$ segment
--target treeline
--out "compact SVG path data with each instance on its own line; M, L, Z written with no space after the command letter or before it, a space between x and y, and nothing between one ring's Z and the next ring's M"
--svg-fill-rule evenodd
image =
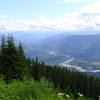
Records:
M100 79L88 76L82 73L78 72L71 72L65 68L64 67L62 68L63 67L53 66L46 65L44 64L45 63L41 64L36 61L30 61L31 63L29 64L31 73L32 76L30 77L34 77L35 80L39 80L42 77L46 77L44 78L50 81L50 82L54 82L53 83L55 87L55 88L60 89L64 92L69 93L74 93L74 94L79 92L83 94L85 94L83 95L89 97L93 98L98 99L98 97L100 94Z
M0 50L0 74L4 79L7 83L8 83L14 80L18 80L22 81L27 80L33 78L36 80L40 80L43 77L49 81L53 83L56 88L56 89L61 90L64 92L69 93L75 93L79 92L83 94L85 95L83 96L91 97L97 99L100 94L100 79L98 78L91 77L83 74L84 73L75 72L71 72L65 68L60 67L56 66L52 66L46 65L43 63L39 63L38 61L38 57L35 58L37 59L31 59L26 57L22 46L20 42L18 46L15 45L14 40L12 36L8 36L7 38L3 37L2 40Z

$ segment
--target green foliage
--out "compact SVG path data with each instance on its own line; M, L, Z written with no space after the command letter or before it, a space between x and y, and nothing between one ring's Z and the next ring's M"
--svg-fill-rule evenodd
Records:
M28 77L28 75L29 71L26 63L27 63L26 59L24 55L24 52L21 46L21 44L19 44L19 47L16 47L14 43L13 37L12 36L8 36L8 37L7 39L3 38L2 40L0 54L0 73L5 77L3 78L7 81L5 82L9 82L13 80L22 80L26 77Z
M5 84L1 84L0 82L0 100L65 100L63 97L62 99L57 96L57 93L55 93L53 88L48 84L49 83L43 80L39 81L41 82L36 82L33 80L29 81L21 82L15 81L7 85L5 82Z
M60 97L58 97L57 93L56 93L54 88L53 88L51 84L50 84L46 81L43 79L42 79L38 82L33 80L27 81L21 82L23 81L13 81L13 82L9 84L3 83L4 82L2 79L0 82L0 100L66 100L66 98L64 96ZM93 99L88 99L84 97L81 97L77 100L91 100ZM74 100L73 96L71 95L69 96L71 96L70 100ZM1 82L2 80L3 82ZM68 98L67 100L69 100Z
M62 90L64 92L69 93L73 93L73 94L77 92L81 92L83 95L88 97L97 99L100 94L100 79L88 76L83 74L84 73L76 72L71 72L66 68L54 66L50 66L43 64L38 63L36 66L36 62L32 62L31 70L31 74L34 79L37 80L38 80L42 77L44 77L48 80L54 84L55 88L59 89L57 90Z

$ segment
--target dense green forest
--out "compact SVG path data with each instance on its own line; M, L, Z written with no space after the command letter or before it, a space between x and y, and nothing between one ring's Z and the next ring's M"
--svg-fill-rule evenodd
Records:
M24 53L24 51L21 43L20 43L16 46L14 42L14 40L12 36L8 36L7 38L3 37L1 42L0 55L0 75L6 83L2 85L1 90L0 88L0 93L3 93L3 96L9 95L9 93L11 93L13 91L15 94L13 95L21 95L17 93L19 90L19 93L21 88L24 91L26 88L26 94L33 91L34 92L33 94L36 93L35 90L32 90L31 87L31 83L36 85L36 86L42 82L38 83L37 82L38 82L42 79L40 78L44 78L49 81L48 82L52 83L54 88L55 88L55 91L63 92L67 94L73 94L76 98L75 94L80 93L87 97L88 98L92 98L98 100L98 98L100 94L100 80L99 78L91 77L79 72L72 72L70 71L66 68L57 66L53 66L45 65L45 63L39 63L38 61L38 57L37 57L34 59L27 58ZM0 99L2 100L41 100L38 98L36 99L32 99L32 96L31 96L31 99L27 98L28 99ZM25 80L30 80L33 78L36 82L33 82L27 81ZM48 100L60 100L58 99L47 99ZM7 95L6 93L7 93L10 88L11 90L11 92L10 91ZM30 89L29 91L28 86L28 84ZM7 91L7 92L4 92L4 90ZM21 93L23 96L25 95ZM46 100L44 99L40 99L42 100ZM15 81L16 79L16 82L12 82ZM35 89L35 88L36 87L32 88ZM32 95L31 93L29 95ZM20 87L22 86L23 88ZM42 94L41 90L40 91ZM15 91L16 91L16 93L14 92ZM45 89L44 87L43 89ZM52 89L51 87L50 89ZM2 88L3 87L3 90ZM36 90L37 92L37 89Z

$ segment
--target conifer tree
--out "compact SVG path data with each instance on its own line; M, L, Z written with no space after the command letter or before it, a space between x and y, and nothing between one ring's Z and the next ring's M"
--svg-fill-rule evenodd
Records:
M19 43L18 52L19 50L19 61L21 70L20 70L22 74L21 76L22 78L20 79L27 78L28 79L30 77L29 70L28 62L25 56L25 54L21 43Z
M5 56L6 62L5 60L6 65L4 69L5 69L6 74L4 74L5 80L8 82L14 79L18 80L20 76L19 70L20 72L19 62L19 58L18 51L14 43L13 37L12 36L8 36L7 41L6 58Z
M3 37L1 47L0 62L0 66L1 72L4 77L4 79L8 82L10 82L12 80L22 80L27 77L28 77L29 73L28 66L27 68L27 63L26 59L24 55L24 51L21 45L21 43L20 43L18 48L15 46L13 37L12 36L8 36L7 40L6 42L4 38Z
M4 70L4 66L7 64L5 64L6 52L7 46L6 48L7 44L6 46L6 41L5 37L2 37L1 45L0 52L0 73L3 74L5 69Z

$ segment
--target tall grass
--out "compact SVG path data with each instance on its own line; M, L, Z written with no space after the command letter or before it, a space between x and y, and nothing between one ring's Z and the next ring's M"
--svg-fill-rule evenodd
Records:
M73 98L67 99L64 97L58 97L58 96L54 89L47 81L43 80L42 80L39 82L33 80L21 82L19 81L13 81L12 83L8 84L7 84L2 80L0 80L0 100L74 100ZM79 98L79 100L89 100L84 98L83 98Z
M54 89L49 85L47 81L41 80L40 82L36 82L34 80L22 82L15 81L9 84L4 83L6 82L0 81L0 100L66 100L63 98L59 98L56 93L55 91L54 93Z

